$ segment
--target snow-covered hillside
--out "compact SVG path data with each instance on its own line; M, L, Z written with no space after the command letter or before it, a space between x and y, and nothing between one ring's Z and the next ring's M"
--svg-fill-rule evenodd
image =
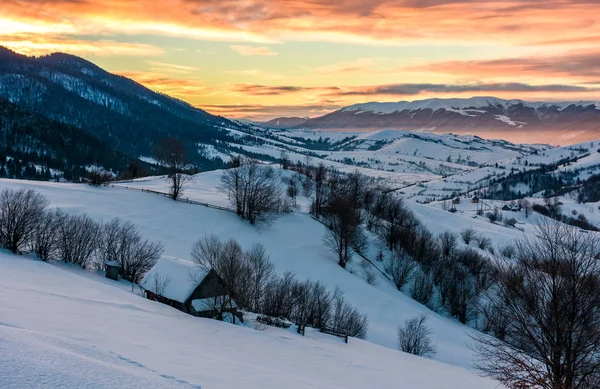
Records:
M339 339L308 330L304 338L286 330L271 328L260 331L187 315L160 303L147 300L118 286L113 282L81 270L0 253L0 387L4 389L39 388L183 388L225 389L234 388L264 389L271 388L315 388L334 389L398 387L409 389L492 389L498 387L495 382L477 377L467 370L403 353L353 338L348 345Z
M430 314L429 324L434 332L434 338L438 345L438 352L435 358L444 362L469 368L472 355L466 344L470 341L467 333L468 329L454 320L436 314L399 291L381 276L376 286L368 285L359 274L354 275L338 266L335 256L321 241L326 228L302 211L284 216L271 225L257 228L239 220L236 214L202 206L176 202L162 196L123 188L95 188L83 185L44 183L25 181L1 180L0 188L35 188L47 197L52 205L69 212L84 212L96 219L107 221L114 217L132 221L146 238L165 243L165 254L189 260L193 242L208 233L213 233L223 238L235 238L244 248L256 243L262 243L279 273L290 271L300 278L321 281L332 289L339 287L345 294L347 300L369 318L368 340L390 348L397 348L396 330L399 324L422 313ZM217 195L213 193L206 197L203 192L190 189L186 195L195 200L211 202ZM356 256L355 265L359 270L361 260ZM202 182L202 173L196 179L197 184ZM155 181L155 186L161 182L166 187L166 181ZM208 188L215 181L206 180ZM440 216L449 214L439 209Z

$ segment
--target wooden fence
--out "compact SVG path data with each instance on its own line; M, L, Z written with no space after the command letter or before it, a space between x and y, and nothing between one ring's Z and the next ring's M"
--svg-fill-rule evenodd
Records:
M190 198L183 198L179 197L176 201L184 202L190 204L198 205L219 210L225 211L233 213L236 213L236 211L232 209L211 204L189 199ZM166 193L152 190L143 188L138 188L120 185L109 184L105 186L107 186L129 190L135 190L143 192L151 193L167 197L171 197L169 193Z

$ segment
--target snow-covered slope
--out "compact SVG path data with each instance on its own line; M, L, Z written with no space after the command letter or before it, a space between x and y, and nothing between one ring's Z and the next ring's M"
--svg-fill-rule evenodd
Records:
M235 238L244 248L256 243L262 243L279 273L290 271L300 278L321 281L333 290L336 286L344 291L347 300L369 318L368 340L390 348L397 348L397 325L422 313L430 314L429 324L438 347L437 360L469 368L472 358L472 353L467 346L470 340L466 327L453 320L436 314L399 291L381 276L375 286L367 284L359 274L354 275L338 266L335 256L321 241L326 228L305 213L299 212L283 216L271 225L257 228L239 220L236 214L200 206L173 201L162 196L124 188L95 188L84 185L47 183L10 180L0 180L0 188L33 188L38 190L50 200L52 206L59 207L68 212L84 212L97 219L107 221L114 217L132 221L145 237L165 243L165 254L189 260L192 245L199 238L211 232L223 238ZM194 192L191 188L187 195L199 201L207 201L202 192ZM359 269L361 260L356 256L354 265ZM195 178L198 186L202 181L202 173ZM165 189L168 184L162 180Z
M4 389L41 388L77 389L82 388L133 388L230 389L309 388L337 389L399 387L410 389L492 389L498 387L495 382L475 376L468 370L413 356L353 338L348 345L339 339L310 331L303 337L289 331L271 328L261 331L190 316L162 304L144 299L138 295L114 286L114 282L81 271L0 252L0 387Z

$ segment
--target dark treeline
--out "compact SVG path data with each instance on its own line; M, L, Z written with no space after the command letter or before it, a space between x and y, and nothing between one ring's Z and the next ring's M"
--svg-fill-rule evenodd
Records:
M0 99L0 177L35 179L47 180L53 178L50 168L64 173L64 178L70 180L85 177L87 173L85 166L93 165L102 166L107 170L124 171L130 162L130 158L119 152L115 151L92 135L78 128L54 121L20 108L6 100ZM33 165L38 165L38 169Z

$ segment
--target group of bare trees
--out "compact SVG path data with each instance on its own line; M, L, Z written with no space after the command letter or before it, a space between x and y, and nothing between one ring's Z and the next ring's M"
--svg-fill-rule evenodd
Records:
M578 229L556 222L542 222L537 229L535 238L524 238L517 242L512 258L504 258L499 267L493 274L495 286L487 292L488 302L485 310L486 328L493 336L478 334L473 335L479 358L478 367L486 374L500 381L508 388L563 389L584 389L600 387L600 262L597 257L600 250L600 240L594 234L582 234Z
M356 172L343 176L336 175L329 180L327 197L320 206L319 214L325 218L328 229L323 239L324 243L338 255L338 264L345 268L352 255L352 251L361 252L366 244L366 239L361 226L363 220L364 194L366 187L365 177ZM317 202L315 198L314 210L318 209Z
M0 194L0 246L17 253L33 252L42 260L58 260L79 265L85 268L93 266L102 268L104 261L116 261L121 265L120 274L125 279L136 283L154 265L164 250L162 244L143 239L135 226L129 222L124 222L117 218L105 224L100 223L85 214L68 214L59 209L48 209L49 202L44 196L32 189L13 190L5 189Z
M280 177L272 167L252 159L241 157L237 157L232 160L233 167L224 171L219 189L227 195L238 216L247 220L252 224L271 221L278 215L290 209L285 198L282 183Z
M244 251L236 240L223 241L213 235L206 235L197 241L192 248L192 257L199 267L205 271L213 270L219 275L223 283L222 287L231 300L215 299L212 309L220 313L217 317L223 317L222 313L234 302L240 308L274 317L281 317L294 321L298 326L299 333L307 326L320 329L331 328L338 332L361 338L366 337L368 322L366 316L362 315L345 301L342 293L338 290L331 292L320 282L297 280L290 272L280 276L275 274L274 267L262 245L257 244Z

